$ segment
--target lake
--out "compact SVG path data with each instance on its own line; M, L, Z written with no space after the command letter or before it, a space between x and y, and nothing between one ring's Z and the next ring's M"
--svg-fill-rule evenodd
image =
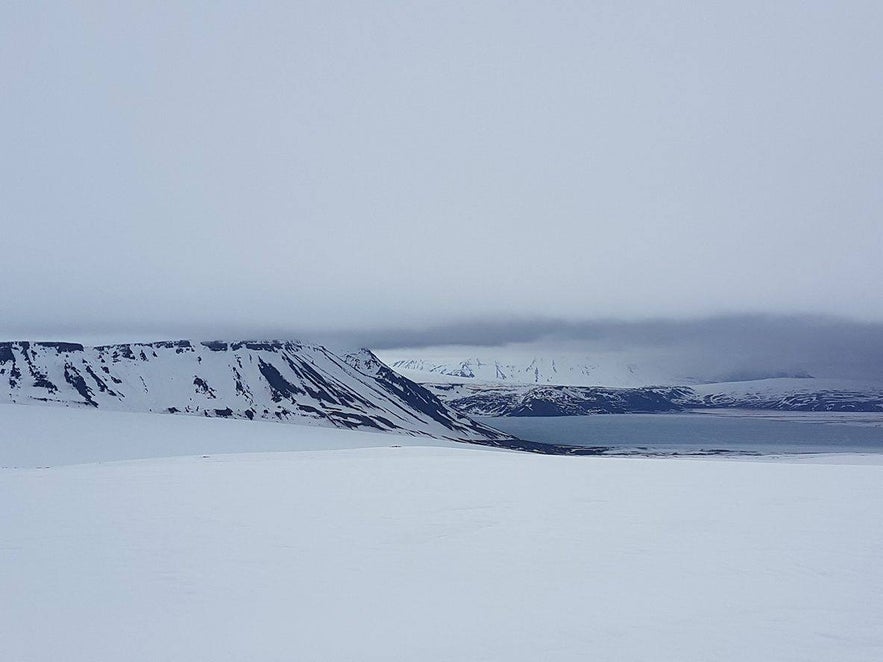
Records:
M883 413L778 412L747 410L722 410L711 412L706 411L671 414L621 414L556 417L477 417L481 422L525 440L542 443L604 448L603 454L728 454L777 454L782 453L883 452Z

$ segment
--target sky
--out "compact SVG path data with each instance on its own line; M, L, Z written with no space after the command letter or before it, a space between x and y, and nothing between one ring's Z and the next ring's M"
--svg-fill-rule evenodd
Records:
M731 319L740 315L825 316L880 330L883 311L883 2L294 2L194 3L2 3L0 17L0 337L246 335L271 333L388 333L378 343L389 344L396 333L495 326L503 343L526 324L573 325L601 319L646 326L653 320Z

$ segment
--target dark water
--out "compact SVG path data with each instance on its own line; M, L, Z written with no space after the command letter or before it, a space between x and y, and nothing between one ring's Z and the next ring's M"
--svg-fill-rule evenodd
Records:
M636 414L554 417L520 417L480 418L482 422L523 439L542 443L592 447L601 447L604 454L632 453L677 454L716 453L755 454L858 452L883 452L883 414L844 415L808 413L730 412L725 415L702 413L670 414Z

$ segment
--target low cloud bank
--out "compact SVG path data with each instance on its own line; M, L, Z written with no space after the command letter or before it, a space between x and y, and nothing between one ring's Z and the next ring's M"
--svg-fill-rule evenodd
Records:
M883 323L819 316L732 315L694 319L652 319L635 321L607 319L577 321L547 318L489 318L415 327L394 326L369 329L326 329L236 325L164 326L129 328L90 328L75 326L50 330L0 328L0 340L62 340L94 344L112 342L161 340L179 338L220 339L267 338L300 339L336 347L367 347L403 356L426 357L442 346L449 355L501 354L532 352L538 355L571 354L618 354L624 357L638 357L643 362L677 366L677 373L705 376L710 379L732 379L787 375L883 381Z
M779 376L818 376L879 381L883 378L883 324L816 316L780 316L735 315L691 320L666 319L634 321L612 320L563 321L553 320L489 320L447 325L418 330L377 330L361 335L362 343L372 347L405 353L412 349L417 356L434 346L462 346L463 350L519 345L520 351L621 354L639 356L645 361L679 365L684 374L703 375L710 379L749 379Z

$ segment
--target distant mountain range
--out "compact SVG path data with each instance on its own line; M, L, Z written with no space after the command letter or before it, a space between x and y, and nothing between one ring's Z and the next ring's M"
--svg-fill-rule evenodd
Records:
M859 412L883 412L883 385L837 380L779 378L772 379L673 387L667 386L624 388L554 385L518 385L498 383L424 383L425 387L458 411L473 416L561 416L598 414L675 412L693 409L744 409L794 411Z
M417 382L492 383L577 386L638 387L653 385L675 386L718 382L731 382L778 378L812 378L811 374L804 370L788 370L776 369L758 370L706 369L696 374L684 369L677 357L642 353L602 352L589 356L576 353L526 354L519 352L508 354L503 349L500 354L490 351L485 354L460 357L433 356L425 357L403 357L397 352L382 354L390 366L401 374Z
M453 408L471 416L559 416L604 413L656 413L708 408L735 408L792 411L873 412L883 411L883 379L874 382L840 379L815 378L803 370L759 369L739 369L738 356L711 363L689 376L684 376L683 354L633 350L599 352L593 355L555 351L541 354L542 346L504 348L466 348L476 353L459 358L455 348L419 349L409 358L406 350L391 351L383 354L394 369L410 379L422 384Z
M617 360L606 357L561 356L552 357L532 356L496 358L474 356L463 358L410 358L390 360L390 366L402 374L419 381L433 380L438 381L464 382L471 381L523 384L580 385L597 385L634 386L665 381L660 372L648 370L634 361Z
M367 349L338 355L321 346L290 341L180 341L122 344L91 347L70 343L32 342L0 342L0 402L59 405L63 406L278 421L343 428L355 428L426 436L493 445L507 445L513 438L479 423L440 402L432 393L390 369Z
M570 452L518 439L473 420L471 416L561 416L606 413L669 412L703 408L740 408L790 411L883 412L883 385L803 378L779 378L730 383L621 387L514 382L528 373L499 365L460 364L461 376L435 370L417 371L413 362L403 370L427 383L421 385L393 370L367 349L335 353L320 345L288 341L177 341L119 344L88 347L76 343L26 342L0 342L0 402L276 421L320 426L394 432L539 452ZM547 368L576 380L580 367L551 361L533 363L534 379L549 378ZM497 381L465 376L486 373L489 369L505 373Z

